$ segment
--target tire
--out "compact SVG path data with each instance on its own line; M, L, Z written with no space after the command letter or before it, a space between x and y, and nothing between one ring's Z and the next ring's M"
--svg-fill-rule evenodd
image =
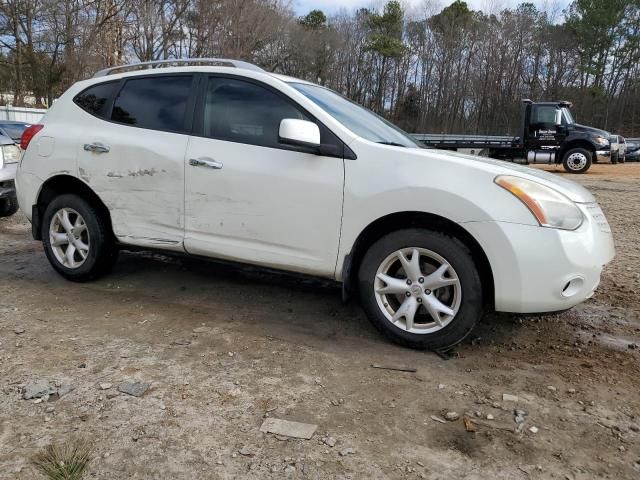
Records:
M483 314L483 298L481 278L468 248L456 238L446 234L423 229L406 229L393 232L381 238L371 246L364 256L358 272L358 282L361 304L369 319L377 329L394 342L414 349L442 351L449 349L462 341L472 330ZM417 251L419 255L418 283L414 281L409 285L404 270L394 270L403 263L397 255L399 251L403 252L405 260L411 263ZM410 308L414 305L418 306L411 325L406 315L393 322L394 315L406 305ZM427 310L446 306L453 315L440 311L436 312L440 322ZM380 272L387 275L400 282L386 283L379 277ZM429 274L452 284L438 287ZM397 294L395 290L384 296L379 291L390 288L396 288L403 293ZM446 273L438 276L439 267Z
M63 194L53 199L46 208L42 222L41 231L45 253L52 266L60 275L69 280L77 282L91 281L109 272L115 263L118 253L108 221L90 202L75 194ZM73 244L75 249L71 255L67 255L72 244L63 221L65 211L69 222L73 226L72 233L76 239ZM54 234L58 237L59 245L52 245L55 241ZM77 221L78 216L83 220L83 225ZM81 244L87 247L85 252ZM71 256L73 264L68 260Z
M563 167L568 173L577 174L582 174L589 170L589 169L592 164L592 158L593 156L591 152L583 148L573 148L564 153L563 159Z
M9 197L4 199L0 199L0 218L5 217L9 217L15 214L18 210L18 204L16 198Z

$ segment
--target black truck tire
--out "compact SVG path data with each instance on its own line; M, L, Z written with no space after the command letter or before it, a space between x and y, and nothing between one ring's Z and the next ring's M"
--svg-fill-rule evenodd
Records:
M591 152L583 148L572 148L565 152L562 160L564 169L569 173L576 174L581 174L587 172L591 166L593 157Z
M7 197L9 198L0 199L0 218L12 216L14 214L18 211L18 204L17 199L12 197Z

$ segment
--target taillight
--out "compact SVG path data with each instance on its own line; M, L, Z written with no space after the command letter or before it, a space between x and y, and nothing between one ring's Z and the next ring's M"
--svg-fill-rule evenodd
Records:
M20 145L21 149L26 150L32 138L45 126L41 124L35 124L28 127L23 133L21 137Z

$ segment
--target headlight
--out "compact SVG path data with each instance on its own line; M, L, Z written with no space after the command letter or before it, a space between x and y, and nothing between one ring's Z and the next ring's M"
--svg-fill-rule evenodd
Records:
M601 136L597 136L596 138L595 136L595 142L600 145L604 146L608 146L610 142L609 141L607 138Z
M0 149L2 152L2 156L4 159L4 164L17 163L20 158L20 149L15 145L5 145L0 147Z
M512 176L499 176L494 179L496 184L513 194L529 209L541 226L569 230L575 230L583 223L583 214L575 203L559 192L542 184L523 178Z

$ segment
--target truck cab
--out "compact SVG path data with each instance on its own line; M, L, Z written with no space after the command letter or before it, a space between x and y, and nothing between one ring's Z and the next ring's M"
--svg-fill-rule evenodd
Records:
M570 111L571 103L566 101L552 102L533 102L529 100L523 100L522 129L522 149L526 151L526 158L529 163L562 163L566 171L573 173L583 173L587 171L593 162L601 161L610 158L613 164L617 162L617 138L606 131L576 123Z

